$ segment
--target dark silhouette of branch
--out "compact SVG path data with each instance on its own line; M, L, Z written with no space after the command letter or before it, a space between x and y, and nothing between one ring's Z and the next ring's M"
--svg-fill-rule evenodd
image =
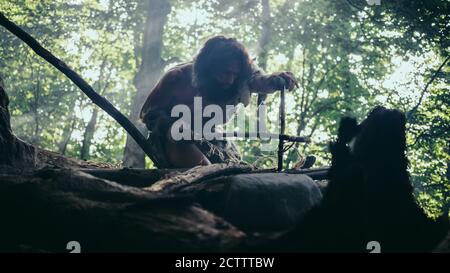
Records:
M3 13L0 12L0 24L24 42L38 55L47 61L64 74L76 85L97 105L106 112L124 128L133 138L156 165L156 162L151 153L151 146L137 128L119 111L105 98L97 93L93 88L74 71L62 61L56 57L50 52L48 50L41 46L39 42L17 25L5 17Z
M418 102L408 114L407 119L406 121L409 122L414 114L416 113L419 107L423 100L424 96L432 82L434 81L442 69L448 61L450 59L450 55L448 56L447 56L443 63L440 66L429 81L428 82L422 92Z

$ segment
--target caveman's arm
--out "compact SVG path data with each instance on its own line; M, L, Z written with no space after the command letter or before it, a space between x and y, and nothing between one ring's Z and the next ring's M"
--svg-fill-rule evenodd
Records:
M297 86L297 82L294 76L291 72L280 72L269 74L265 74L264 71L254 66L253 72L252 76L248 82L248 85L251 92L263 94L267 94L272 93L283 88L284 87L289 90L293 89Z
M276 90L273 87L272 81L268 75L260 74L262 75L254 75L249 81L248 85L251 92L258 93L267 94L272 93Z

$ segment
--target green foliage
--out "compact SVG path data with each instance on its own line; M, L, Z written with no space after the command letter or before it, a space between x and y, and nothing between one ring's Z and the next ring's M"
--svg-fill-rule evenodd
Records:
M450 183L447 182L450 163L450 93L448 87L448 78L447 80L447 87L434 89L422 107L420 112L414 115L410 127L410 158L412 162L411 167L414 185L418 191L418 200L427 208L432 215L439 211L450 207Z
M310 136L313 143L298 145L286 153L285 164L292 166L302 157L312 154L318 157L317 166L328 165L330 161L327 145L336 132L338 121L343 115L350 115L362 120L371 108L380 104L407 112L417 104L425 84L449 52L449 1L412 1L408 0L382 1L380 6L369 6L366 0L270 0L271 37L267 48L267 60L255 60L267 63L266 72L291 70L299 81L299 89L287 95L287 134ZM77 71L99 92L106 97L125 114L130 114L132 101L136 92L133 82L140 62L147 1L126 0L16 1L0 0L0 11L33 35L47 48ZM34 54L30 49L4 29L0 27L0 72L5 80L11 103L12 120L15 133L23 139L46 149L62 152L74 157L80 157L84 145L88 145L87 159L120 164L126 136L123 130L110 118L102 112L93 120L95 106L66 78ZM208 37L217 34L233 36L245 43L253 57L259 57L259 41L262 34L262 2L258 0L170 0L171 10L164 31L163 59L168 60L167 68L178 62L189 61ZM446 176L449 153L450 100L448 86L448 65L429 88L420 106L408 125L408 153L413 182L417 190L417 198L430 214L436 215L449 206L449 183ZM261 167L274 167L276 163L276 152L264 152L258 140L238 140L237 144L245 160ZM279 105L279 94L273 94L267 98L268 114L275 120ZM249 118L255 118L256 97L252 97L252 107L245 109ZM87 132L88 124L93 121L94 132Z

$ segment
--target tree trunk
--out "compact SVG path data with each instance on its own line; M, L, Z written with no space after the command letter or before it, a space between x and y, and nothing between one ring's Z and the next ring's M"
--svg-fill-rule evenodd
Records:
M62 133L61 140L58 144L58 151L61 155L65 155L67 148L68 142L69 144L74 129L76 124L76 120L74 112L75 102L76 104L76 99L72 99L70 103L69 110L70 108L71 113L65 125Z
M95 108L86 128L84 134L83 141L80 154L80 159L84 160L88 160L89 158L89 151L94 134L97 122L98 112L98 110L99 109Z
M144 124L139 121L139 113L147 97L161 74L165 63L162 58L161 54L163 46L163 31L169 13L171 8L170 3L166 0L149 0L147 7L147 16L144 28L144 33L143 44L141 52L141 64L139 70L134 79L134 84L137 90L137 93L134 99L130 117L131 120L144 135L147 131ZM145 155L143 151L129 135L127 135L127 140L124 152L123 165L128 167L145 168Z
M6 165L11 167L20 169L28 167L34 167L36 164L36 151L33 146L26 143L16 137L12 131L10 121L10 115L8 107L9 103L9 99L5 90L4 89L4 84L2 78L0 78L0 165Z
M154 194L141 189L124 186L71 169L56 169L51 168L20 175L0 174L0 212L4 220L0 226L0 252L36 251L69 252L66 248L68 242L75 240L81 245L81 252L205 252L230 251L243 242L245 234L214 214L198 206L190 198ZM17 202L19 196L21 201Z
M58 145L58 152L63 155L65 155L67 148L67 146L69 142L73 132L75 125L75 120L71 118L68 123L65 127L63 131L62 138L61 142Z
M82 145L80 151L80 159L84 160L88 160L90 156L90 148L95 131L98 117L98 108L94 108L90 119L85 129L83 136L83 140ZM96 84L99 90L102 82L105 82L102 88L101 87L100 95L104 96L109 86L111 75L112 74L110 70L107 70L110 72L105 73L107 62L107 56L105 55L101 64L100 69L100 75L98 80Z
M258 51L258 63L261 68L265 71L267 69L268 49L268 45L271 39L271 23L272 25L270 6L269 0L261 0L262 8L262 12L261 16L262 26L262 30L261 35L259 40ZM259 132L261 118L267 117L267 114L264 107L264 112L257 111L257 131ZM265 105L265 101L268 95L259 94L257 100L257 107Z

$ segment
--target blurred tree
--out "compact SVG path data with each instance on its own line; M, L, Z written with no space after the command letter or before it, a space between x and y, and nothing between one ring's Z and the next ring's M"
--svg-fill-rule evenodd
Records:
M138 121L140 111L146 99L159 77L166 64L162 57L163 43L163 33L167 18L171 8L170 3L166 0L148 0L146 6L147 15L144 27L143 43L139 51L141 58L139 69L134 79L134 84L137 90L133 103L131 111L130 119L136 124L144 135L147 131L144 124ZM145 168L145 154L133 139L128 135L124 152L123 165L129 167Z

